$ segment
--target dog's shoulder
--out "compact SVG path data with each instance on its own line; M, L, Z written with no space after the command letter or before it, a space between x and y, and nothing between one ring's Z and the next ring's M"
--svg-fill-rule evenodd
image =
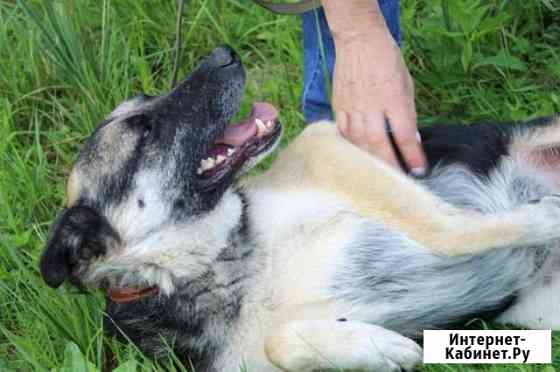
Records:
M340 135L334 123L327 121L322 121L310 125L304 130L284 149L280 153L268 171L260 177L254 177L248 184L257 184L261 187L280 188L288 190L312 190L323 184L324 179L334 182L346 168L340 167L341 163L358 165L363 163L364 159L371 158L370 156L343 139Z

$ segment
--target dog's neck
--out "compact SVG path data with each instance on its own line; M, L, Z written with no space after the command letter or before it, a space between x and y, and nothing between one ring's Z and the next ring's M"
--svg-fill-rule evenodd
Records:
M135 327L145 327L145 322L136 322L134 320L150 318L149 322L153 331L169 339L170 344L175 343L175 349L199 370L212 370L209 364L220 352L220 345L225 345L224 339L227 339L239 316L244 295L258 266L257 251L250 227L248 204L242 191L236 191L243 204L242 214L237 227L232 230L228 238L228 244L220 250L214 261L206 266L205 271L194 280L176 281L173 293L169 296L153 296L129 303L110 303L108 313L118 326L147 352L156 355L164 351L155 347L162 344L150 341L151 337L145 337L145 331Z

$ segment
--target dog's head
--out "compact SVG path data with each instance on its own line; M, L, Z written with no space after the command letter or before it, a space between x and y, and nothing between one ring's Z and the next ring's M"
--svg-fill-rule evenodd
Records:
M239 58L229 47L217 49L200 63L193 73L168 94L152 97L141 95L121 103L95 131L85 144L68 180L67 190L68 206L56 222L40 263L42 275L48 284L55 287L67 279L77 285L85 279L114 274L129 281L162 282L162 276L197 274L203 264L212 258L218 245L226 244L229 234L240 222L243 202L231 187L236 178L272 151L280 139L282 130L275 109L267 103L255 103L249 119L229 125L240 106L244 91L245 73ZM95 265L98 256L105 256L103 264Z

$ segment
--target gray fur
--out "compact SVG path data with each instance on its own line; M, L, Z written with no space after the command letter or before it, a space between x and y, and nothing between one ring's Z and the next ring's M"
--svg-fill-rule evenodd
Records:
M498 250L475 256L441 257L431 254L423 247L400 233L385 226L364 221L364 228L346 250L347 254L332 282L333 298L347 298L359 307L370 306L375 317L366 320L416 338L423 329L437 329L456 324L477 316L484 312L496 312L503 309L518 291L529 286L545 274L539 270L551 252L550 247L506 249ZM454 205L487 213L505 211L552 193L550 186L511 159L503 161L487 179L483 179L458 164L436 168L424 183L435 193Z

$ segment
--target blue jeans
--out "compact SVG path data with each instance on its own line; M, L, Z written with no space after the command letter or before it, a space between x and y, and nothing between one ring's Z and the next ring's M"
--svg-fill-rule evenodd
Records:
M329 94L329 89L332 78L335 61L335 51L333 39L322 7L315 11L310 11L302 15L304 47L304 86L302 98L302 106L305 119L307 123L327 119L332 120L333 116ZM400 18L400 0L378 0L386 22L393 37L399 45L401 41ZM323 51L321 51L321 40L323 45ZM320 31L321 39L318 36ZM328 80L325 79L328 74ZM316 21L318 18L318 26ZM324 52L325 62L323 58Z

